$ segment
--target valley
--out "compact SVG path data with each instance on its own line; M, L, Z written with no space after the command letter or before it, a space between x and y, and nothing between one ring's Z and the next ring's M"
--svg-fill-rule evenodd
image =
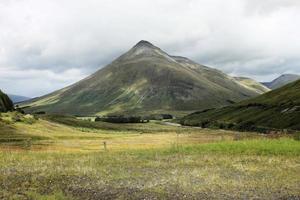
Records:
M199 64L185 57L172 56L147 41L140 41L135 46L108 65L83 80L44 96L27 100L24 96L0 94L0 199L68 200L79 199L97 200L104 199L299 199L300 195L300 111L300 81L291 82L290 76L284 76L275 80L283 86L275 89L246 77L232 77L216 69Z
M1 188L0 199L139 199L143 198L160 199L228 199L252 198L256 196L262 198L283 199L291 199L299 197L300 175L300 145L299 141L294 140L292 135L282 135L276 136L259 134L252 132L242 132L186 127L178 127L167 125L159 120L141 124L115 124L100 122L92 122L65 116L45 116L35 117L28 115L24 116L17 113L2 113L0 123L0 182Z
M241 0L217 1L206 0L170 1L124 0L120 1L98 0L73 1L69 0L0 0L0 200L300 200L300 8L300 0Z

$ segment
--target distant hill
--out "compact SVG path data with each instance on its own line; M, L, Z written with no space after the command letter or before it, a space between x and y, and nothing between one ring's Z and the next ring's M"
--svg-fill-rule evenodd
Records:
M13 110L13 104L9 97L0 90L0 112L4 112L8 111Z
M13 103L17 103L29 100L30 98L31 100L31 98L23 96L9 94L8 95L13 102Z
M299 80L255 98L241 102L235 105L229 106L223 108L200 111L189 115L185 117L181 120L181 123L187 125L197 125L209 127L219 126L227 128L235 128L243 130L256 129L255 127L264 127L280 129L293 129L300 130L300 80Z
M281 87L287 84L295 81L300 79L300 75L292 74L284 74L270 82L262 82L262 84L271 89L276 89Z
M217 107L231 104L260 94L241 85L231 77L218 70L201 65L185 57L171 56L157 47L146 41L139 41L134 47L111 63L90 76L68 87L42 97L31 100L20 105L26 107L25 111L29 112L44 111L48 113L71 114L79 115L132 114L146 115L156 113L186 113L201 109Z
M262 94L266 92L270 91L270 89L264 85L250 78L244 77L234 77L235 80L249 89L250 89L258 93Z

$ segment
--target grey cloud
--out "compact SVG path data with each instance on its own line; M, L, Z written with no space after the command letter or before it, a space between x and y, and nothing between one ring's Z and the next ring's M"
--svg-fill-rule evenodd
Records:
M285 9L294 8L300 7L300 2L297 0L263 0L265 1L257 0L248 0L246 1L245 2L245 13L252 14L259 14L263 15L270 14L277 11L281 9Z
M228 73L236 75L251 76L260 80L272 78L281 73L300 73L299 63L300 41L300 5L299 0L187 0L124 0L120 1L102 0L88 0L84 1L76 0L2 0L0 6L0 87L23 95L30 94L35 96L55 90L72 83L104 66L130 48L141 39L146 39L173 55L180 55L189 57L203 64L215 67ZM58 80L55 76L59 77L72 69L77 70L76 74L67 74L73 76L72 80L62 77ZM32 86L24 90L21 86L24 80ZM44 89L39 87L42 80L50 84ZM12 72L20 72L20 78L10 76Z

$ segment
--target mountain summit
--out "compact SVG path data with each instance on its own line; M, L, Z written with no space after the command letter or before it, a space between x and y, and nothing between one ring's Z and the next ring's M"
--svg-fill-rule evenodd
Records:
M155 49L155 46L151 43L145 40L142 40L136 44L135 47L141 47L145 46L150 47L154 47Z
M75 114L79 115L112 114L134 114L145 115L153 113L185 113L197 110L223 106L251 97L258 95L259 93L249 89L236 81L231 77L218 70L201 65L187 58L175 56L171 56L159 48L146 41L140 41L127 52L115 60L110 64L88 77L70 86L39 98L31 100L22 104L27 112L45 111L49 113Z
M300 75L294 74L284 74L282 75L270 82L265 82L261 84L263 84L267 87L271 89L276 89L281 87L285 85L300 79Z

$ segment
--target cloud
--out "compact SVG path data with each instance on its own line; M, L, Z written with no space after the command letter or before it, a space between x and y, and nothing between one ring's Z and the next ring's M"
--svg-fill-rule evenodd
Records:
M90 0L0 0L0 87L11 93L37 96L60 88L78 80L104 66L126 51L141 39L149 40L171 54L186 56L199 62L222 70L230 74L248 76L263 80L268 80L282 73L300 73L299 63L300 37L300 4L298 0L194 0ZM42 81L48 84L43 90ZM28 87L22 87L25 80ZM69 74L71 69L77 73Z
M17 94L30 97L35 97L39 94L43 94L51 92L59 88L62 88L75 82L87 76L86 74L82 74L79 69L68 69L59 73L55 73L50 70L39 70L35 69L25 70L6 68L0 68L0 85L4 88L9 88L9 91L4 90L4 92L8 92L11 94Z

